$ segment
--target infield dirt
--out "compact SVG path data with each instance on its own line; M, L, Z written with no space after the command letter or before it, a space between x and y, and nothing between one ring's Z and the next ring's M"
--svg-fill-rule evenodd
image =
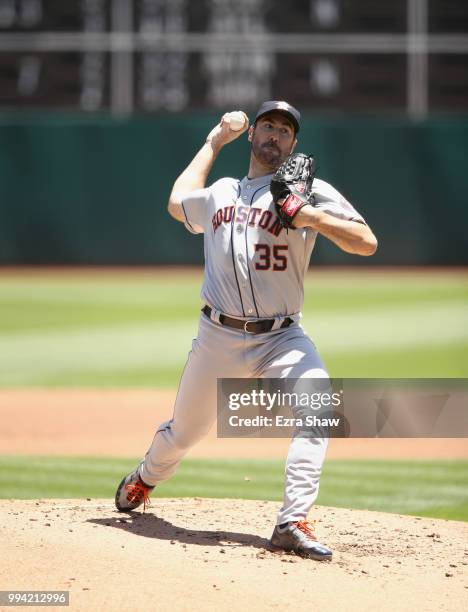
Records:
M381 611L434 610L455 611L468 609L468 525L464 523L316 506L314 510L319 538L335 551L332 563L307 560L290 554L277 555L264 550L278 505L272 502L197 499L157 499L146 513L118 514L109 500L58 500L0 501L0 520L2 535L2 562L0 568L0 589L55 590L70 591L70 610L122 610L134 612L141 610L260 610Z
M310 518L317 519L317 537L335 551L332 563L321 563L286 554L281 556L265 551L279 505L275 502L198 499L155 499L146 513L119 514L109 500L0 500L0 590L69 590L71 610L96 611L129 611L256 610L318 610L322 612L401 611L459 611L468 609L468 523L315 506ZM17 454L142 456L157 425L171 416L175 391L127 390L33 390L1 390L0 395L0 446L4 453ZM328 457L431 458L460 458L468 456L465 440L331 440ZM191 452L191 456L218 457L285 457L289 440L217 440L215 430Z
M52 389L2 389L0 393L0 449L3 454L107 456L120 457L141 457L148 447L159 424L171 418L176 390L120 389L116 390ZM328 459L354 458L405 459L468 459L467 439L445 438L419 439L403 439L331 439L327 455ZM189 452L189 457L224 458L285 458L290 440L285 438L269 439L218 439L214 426L209 434Z

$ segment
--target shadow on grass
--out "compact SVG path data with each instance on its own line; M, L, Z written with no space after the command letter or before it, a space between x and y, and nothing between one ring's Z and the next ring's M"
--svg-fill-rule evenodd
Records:
M268 544L268 540L255 535L228 531L214 531L187 529L173 524L167 520L148 514L129 512L118 517L98 518L88 519L87 522L107 527L113 527L140 536L162 540L176 541L180 543L207 546L241 546L265 549Z

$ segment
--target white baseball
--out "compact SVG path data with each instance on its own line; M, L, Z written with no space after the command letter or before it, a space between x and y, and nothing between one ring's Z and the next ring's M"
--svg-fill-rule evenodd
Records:
M245 117L243 113L239 111L235 111L228 114L228 120L230 129L234 131L238 131L242 129L245 125Z

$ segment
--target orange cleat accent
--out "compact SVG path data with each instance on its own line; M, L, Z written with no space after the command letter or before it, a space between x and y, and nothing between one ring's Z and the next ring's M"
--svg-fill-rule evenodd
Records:
M127 497L127 501L131 504L135 504L140 505L143 501L143 508L145 512L146 507L150 505L149 493L153 487L147 487L139 477L138 482L126 484L124 489L128 491Z
M143 504L145 512L147 506L149 506L149 494L155 487L147 485L139 476L139 466L136 470L124 477L118 486L115 497L115 504L118 511L130 511L134 510Z
M316 520L311 523L305 520L303 520L301 521L296 522L296 527L302 531L308 538L314 541L318 541L315 532Z

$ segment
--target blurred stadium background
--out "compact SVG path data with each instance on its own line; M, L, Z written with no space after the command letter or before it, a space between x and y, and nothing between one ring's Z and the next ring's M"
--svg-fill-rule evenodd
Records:
M211 125L226 110L240 108L252 113L264 99L287 99L305 114L299 147L317 156L321 177L332 182L365 214L382 245L374 258L348 257L324 242L314 255L314 263L353 265L467 265L466 228L468 220L466 159L468 92L468 2L457 0L271 0L0 0L0 201L0 263L5 264L143 264L202 263L201 239L192 238L166 215L165 204L172 181L199 146ZM223 152L212 176L244 175L248 151L245 137Z
M298 149L317 155L320 177L333 183L363 213L379 239L379 251L371 259L346 255L324 240L318 240L306 286L304 325L318 345L333 376L468 377L468 284L467 280L468 2L461 0L134 0L0 0L0 387L147 387L175 389L197 322L202 261L202 237L191 236L165 213L170 186L223 112L241 108L251 116L264 99L287 99L304 113ZM245 174L249 150L245 137L223 150L210 178ZM449 482L450 465L426 495L429 506L438 495L440 508L466 505L466 467L464 463L465 494L458 480L443 496L440 481ZM4 459L2 496L13 495L14 458ZM414 491L413 480L400 499L409 499ZM334 488L334 495L350 478L348 472ZM11 398L4 396L0 408L11 409ZM377 507L389 508L384 491ZM465 516L465 511L447 512L446 516ZM173 265L193 267L171 272Z

